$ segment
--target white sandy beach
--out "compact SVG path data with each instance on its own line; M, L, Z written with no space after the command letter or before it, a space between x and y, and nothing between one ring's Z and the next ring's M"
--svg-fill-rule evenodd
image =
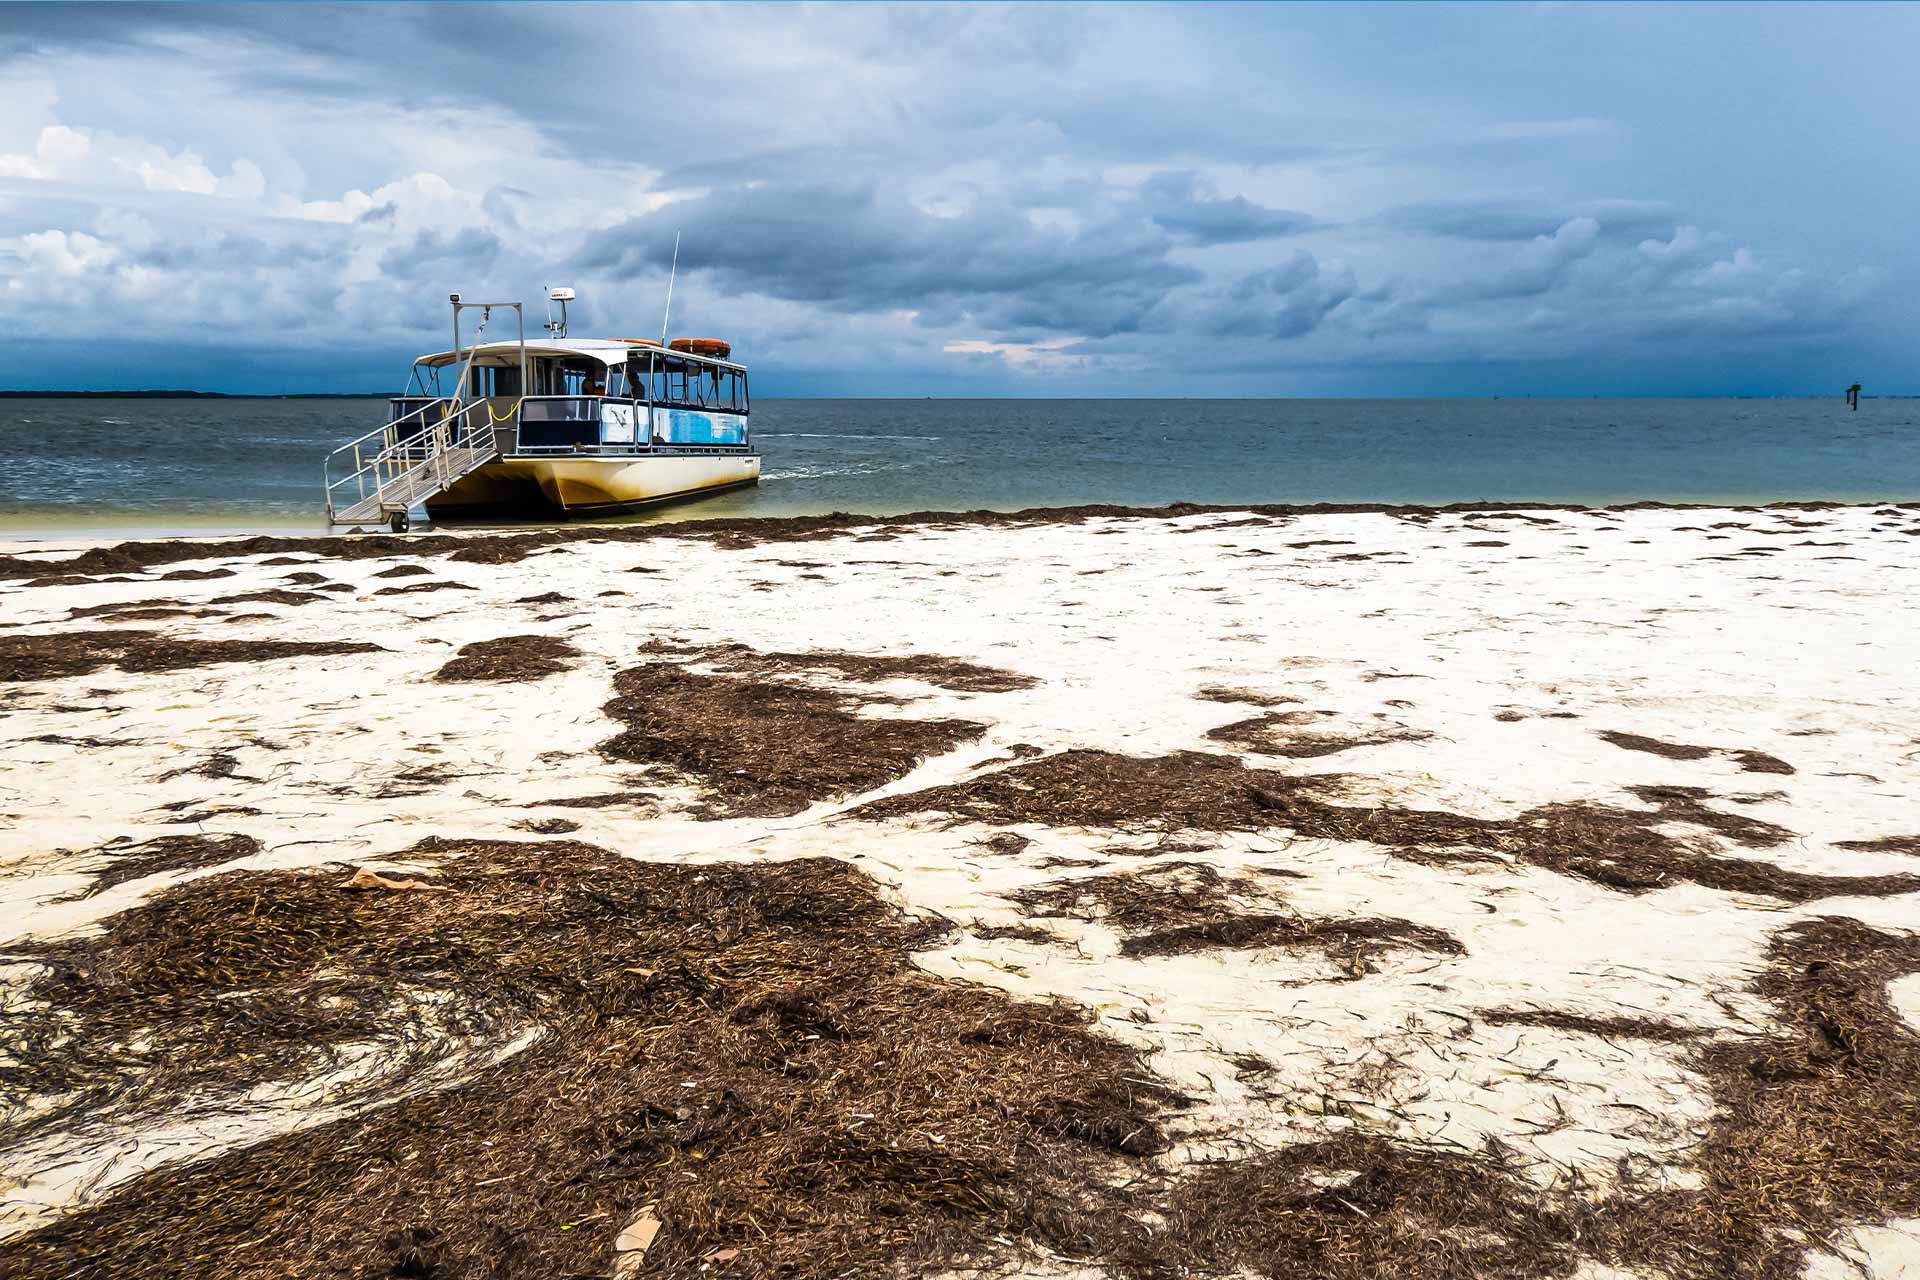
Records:
M1175 1118L1165 1169L1358 1127L1401 1142L1512 1149L1537 1183L1601 1197L1623 1174L1687 1189L1716 1105L1691 1056L1704 1044L1765 1034L1776 1017L1753 985L1772 938L1800 921L1842 916L1897 933L1920 928L1920 893L1744 894L1685 880L1639 893L1521 860L1425 861L1275 825L1179 837L1185 849L1157 852L1158 831L951 821L938 811L861 818L848 811L1074 748L1145 758L1206 751L1286 774L1339 774L1338 801L1504 821L1552 805L1650 806L1632 787L1699 788L1692 803L1785 829L1791 838L1744 846L1677 813L1652 825L1719 853L1817 877L1886 877L1920 872L1913 853L1841 847L1920 834L1920 688L1913 680L1920 510L1851 507L1262 516L1216 513L985 526L855 527L836 537L745 546L703 537L568 541L497 566L406 554L368 559L222 553L108 581L0 585L0 636L122 629L230 640L362 640L378 651L134 673L113 668L0 686L0 929L8 942L79 935L170 883L229 870L354 864L433 870L399 854L427 836L532 840L527 821L576 821L569 836L636 859L704 862L832 857L856 864L913 913L937 913L959 926L919 967L1021 995L1074 1000L1196 1102ZM968 694L909 678L856 687L904 700L865 714L981 722L985 732L877 789L778 817L700 817L698 785L596 751L620 727L601 710L646 646L950 657L1032 677L1031 688ZM1381 918L1444 932L1460 951L1384 946L1355 968L1310 947L1226 947L1134 955L1095 910L1034 920L1008 896L1040 885L1195 861L1228 876L1235 906L1323 919ZM6 1155L3 1232L14 1235L102 1198L137 1174L378 1102L378 1063L142 1132L39 1139ZM134 879L81 899L102 846L177 834L251 836L262 851L225 865ZM429 679L463 644L525 633L562 638L584 654L567 671L524 682L446 684ZM1920 1222L1869 1223L1811 1264L1821 1275L1920 1275ZM1600 1020L1651 1020L1700 1034L1663 1042L1481 1016L1488 1010L1555 1011ZM348 588L296 603L214 600L277 589L302 572ZM217 613L142 621L72 612L142 602ZM1273 752L1207 737L1267 711ZM1920 1034L1920 979L1901 978L1887 996ZM1705 749L1683 759L1615 744L1604 731ZM641 790L653 797L597 807L553 807L554 800ZM1051 940L977 936L978 926L1042 925ZM5 549L52 563L83 548L34 542ZM160 580L173 567L233 570L217 580ZM804 678L835 690L857 685L824 668ZM992 852L976 842L1003 831L1028 838ZM469 588L376 594L429 582ZM1251 706L1196 695L1239 690Z

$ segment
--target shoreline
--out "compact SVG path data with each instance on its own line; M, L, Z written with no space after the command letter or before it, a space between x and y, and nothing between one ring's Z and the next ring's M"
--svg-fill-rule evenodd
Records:
M349 558L398 553L400 544L413 544L425 555L454 554L478 538L529 550L574 541L641 542L674 537L718 538L759 536L769 541L808 540L859 527L1023 526L1074 523L1096 518L1145 519L1244 512L1261 518L1374 514L1413 518L1507 511L1602 512L1727 510L1737 512L1869 509L1920 510L1920 499L1851 501L1789 499L1750 504L1641 500L1615 504L1479 501L1442 504L1396 503L1209 504L1178 502L1157 506L1090 504L1010 509L920 510L896 514L828 513L815 515L699 517L634 524L579 522L520 527L480 526L435 526L427 533L401 535L373 532L187 534L129 539L101 531L59 539L57 545L12 538L0 529L0 579L35 576L48 567L73 573L124 572L213 555L300 551ZM56 553L82 547L83 555L29 565L24 556ZM207 548L205 555L184 554L181 544ZM112 568L81 568L110 561Z
M1920 1134L1892 1106L1920 1073L1920 765L1910 750L1920 699L1906 673L1920 503L1576 506L1543 504L1102 507L711 520L504 532L132 541L0 558L10 624L0 630L0 885L10 977L68 973L26 1002L78 1040L25 1058L43 1112L17 1150L0 1254L95 1275L190 1253L274 1202L366 1229L307 1261L382 1258L370 1224L426 1197L470 1256L491 1256L481 1220L542 1204L527 1243L560 1269L605 1269L623 1232L654 1214L662 1263L743 1275L900 1248L928 1275L985 1259L1029 1275L1136 1276L1143 1265L1282 1271L1357 1253L1413 1265L1447 1250L1498 1249L1511 1275L1797 1275L1839 1251L1884 1278L1920 1261ZM368 1172L349 1196L331 1154L411 1150L417 1133L446 1134L411 1175ZM819 1222L780 1189L791 1169L811 1170ZM871 1205L896 1205L910 1233L887 1236ZM123 1045L180 1046L168 1070ZM592 1125L557 1125L569 1097Z

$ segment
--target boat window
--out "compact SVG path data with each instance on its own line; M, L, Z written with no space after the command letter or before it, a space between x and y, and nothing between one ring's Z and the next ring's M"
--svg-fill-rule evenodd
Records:
M476 366L469 370L467 395L474 398L519 395L520 371L517 366Z
M644 395L655 404L744 413L747 407L747 395L744 376L737 370L694 362L662 358L655 355L650 366L636 359L630 366L636 396Z
M597 361L574 359L541 361L536 367L536 395L548 396L602 394L588 388L603 384L604 368Z

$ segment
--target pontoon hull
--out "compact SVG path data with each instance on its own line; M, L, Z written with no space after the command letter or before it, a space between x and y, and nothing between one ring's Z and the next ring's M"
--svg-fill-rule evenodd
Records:
M550 516L556 511L572 516L610 515L701 498L757 484L762 461L755 455L657 455L637 458L543 458L509 457L482 467L424 503L430 516Z

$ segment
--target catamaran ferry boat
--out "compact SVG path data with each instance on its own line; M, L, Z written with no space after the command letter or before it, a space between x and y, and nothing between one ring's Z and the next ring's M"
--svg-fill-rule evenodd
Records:
M583 339L567 337L565 308L574 291L554 288L548 295L562 310L544 338L528 341L520 302L468 303L453 293L453 347L417 358L405 391L390 400L387 423L329 455L326 470L326 512L331 525L380 525L405 531L417 506L435 518L570 517L609 515L712 495L757 484L762 464L749 432L748 370L730 359L730 344L716 340ZM513 339L487 340L486 329L495 312L512 312L519 329ZM479 310L479 326L463 345L461 315Z

